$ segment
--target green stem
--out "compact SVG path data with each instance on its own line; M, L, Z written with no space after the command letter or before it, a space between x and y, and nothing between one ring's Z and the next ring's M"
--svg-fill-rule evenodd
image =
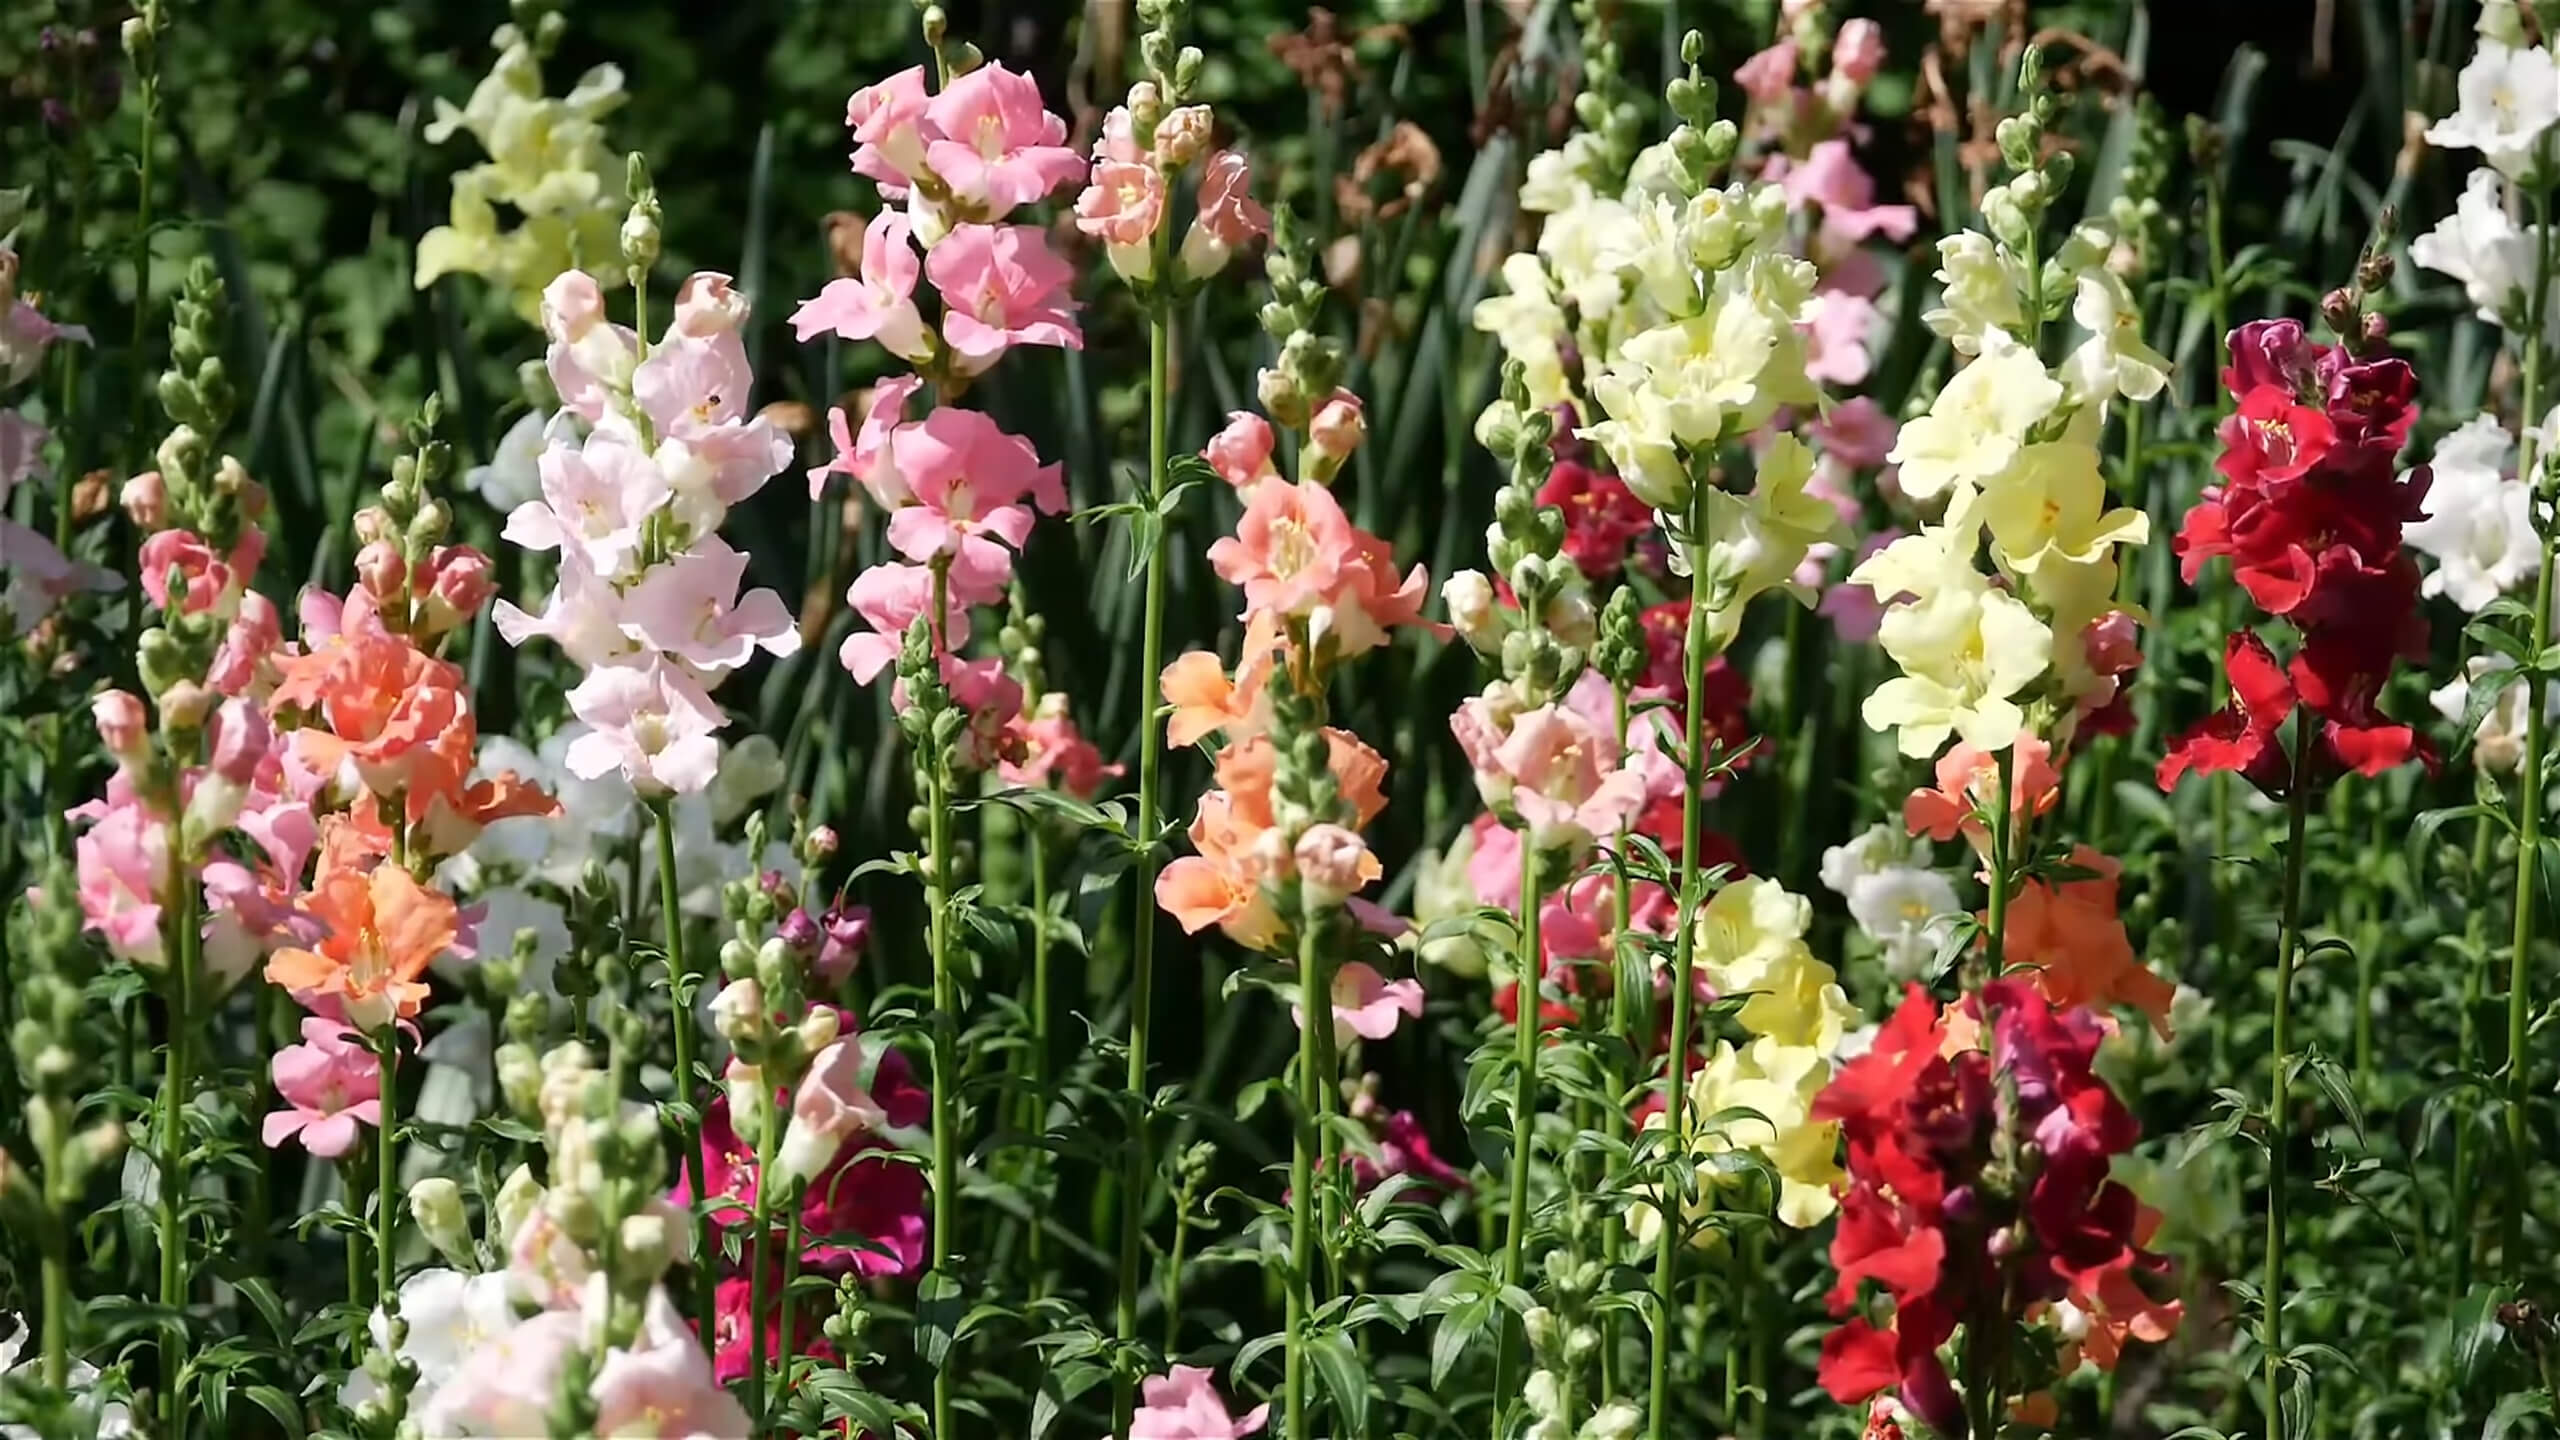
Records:
M1179 1353L1181 1278L1189 1226L1189 1196L1186 1191L1174 1217L1174 1232L1162 1289L1162 1301L1165 1314L1164 1351L1169 1356Z
M150 296L153 171L159 91L156 56L140 68L141 136L138 155L139 175L134 253L135 285L129 354L136 371L129 404L127 434L139 444L148 433L143 422L144 398L155 389L146 379L145 343L151 303ZM145 15L146 23L158 13L155 5Z
M1321 985L1322 951L1318 929L1301 919L1298 949L1300 1032L1296 1074L1298 1113L1293 1131L1290 1204L1292 1264L1286 1301L1284 1440L1314 1440L1308 1421L1308 1330L1316 1266L1315 1154L1320 1112L1317 1028L1331 1022L1330 989Z
M1050 960L1049 875L1042 821L1037 815L1026 818L1034 919L1030 1019L1031 1108L1026 1132L1036 1138L1045 1135L1051 1103ZM1047 1232L1043 1216L1034 1215L1027 1239L1034 1295L1045 1295L1048 1283ZM1032 1162L1031 1179L1045 1184L1048 1168L1048 1150L1036 1144L1028 1149Z
M2283 1355L2283 1274L2285 1245L2291 1013L2290 989L2301 946L2301 894L2305 865L2305 838L2309 807L2309 788L2302 778L2308 769L2312 746L2311 713L2307 707L2297 712L2295 777L2288 800L2288 826L2282 885L2278 966L2274 1002L2270 1062L2268 1225L2264 1274L2262 1284L2265 1411L2268 1435L2283 1435L2282 1398Z
M160 1303L169 1316L162 1350L162 1430L172 1440L183 1440L189 1420L181 1399L183 1358L188 1342L185 1314L188 1290L183 1202L187 1188L184 1110L192 1089L190 1041L195 1024L194 1004L200 942L198 908L200 892L192 868L182 865L172 883L174 962L167 978L170 1000L161 1097L158 1220L160 1255Z
M786 1232L782 1268L781 1312L779 1320L778 1386L782 1398L787 1400L792 1383L792 1369L796 1357L795 1340L797 1301L794 1293L799 1272L803 1239L802 1207L796 1197L785 1219Z
M1988 862L1989 897L1986 924L1985 964L1987 980L1998 980L2005 972L2005 934L2007 907L2010 898L2015 804L2012 791L2015 744L1998 751L1996 766L1996 794L1992 824L1992 852Z
M951 805L948 752L940 740L928 738L923 756L927 782L928 826L927 894L933 999L931 1066L933 1084L931 1273L947 1288L957 1281L952 1273L957 1245L958 1068L956 1050L959 1001L956 966L949 926L951 873L957 863L951 845ZM934 1375L932 1440L953 1440L955 1371L948 1337ZM938 630L948 605L947 565L938 562L933 569L933 624ZM943 653L944 637L936 633L934 651Z
M1607 1397L1619 1396L1618 1311L1612 1309L1599 1316L1601 1392ZM1631 880L1623 858L1628 854L1624 829L1618 837L1618 862L1612 875L1613 937L1623 937L1630 931L1632 912ZM1602 1107L1605 1132L1614 1140L1625 1141L1629 1122L1622 1098L1626 1079L1613 1064L1609 1069L1609 1103ZM1610 1217L1600 1225L1604 1274L1614 1275L1621 1259L1625 1227ZM1614 730L1621 755L1627 753L1631 719L1629 694L1620 686L1614 692ZM1615 994L1615 954L1609 957L1612 1004L1609 1024L1614 1028L1622 999ZM1641 1065L1645 1050L1645 1039L1640 1030L1625 1037ZM1604 1157L1596 1193L1609 1187L1610 1177Z
M1542 888L1540 883L1541 857L1527 828L1520 832L1521 860L1519 942L1514 961L1514 1080L1508 1174L1503 1280L1506 1287L1519 1288L1525 1279L1529 1215L1529 1189L1535 1138L1537 1078L1537 1045L1542 1009L1540 970ZM1493 1434L1499 1439L1505 1402L1519 1392L1518 1346L1507 1318L1498 1346Z
M2477 1069L2479 1053L2478 1013L2488 958L2485 929L2490 899L2485 881L2496 833L2496 819L2485 812L2476 818L2468 877L2471 888L2458 1029L2457 1075L2466 1079ZM2467 1295L2471 1284L2474 1240L2477 1232L2477 1150L2474 1118L2457 1110L2454 1126L2453 1186L2450 1207L2454 1299Z
M397 1077L399 1061L397 1025L385 1024L373 1037L380 1066L379 1087L380 1123L377 1136L374 1223L375 1280L377 1303L387 1316L397 1316L395 1209L400 1194L396 1178Z
M767 1342L763 1320L768 1308L768 1271L771 1265L770 1242L771 1206L774 1186L760 1181L754 1203L750 1261L750 1306L749 1310L750 1360L746 1406L751 1434L762 1429L766 1422ZM760 1087L757 1143L758 1177L771 1177L781 1118L769 1087Z
M68 1342L71 1299L69 1273L67 1228L58 1206L49 1209L46 1246L42 1260L41 1289L43 1304L42 1341L42 1379L47 1388L59 1392L66 1386L69 1346ZM54 1164L48 1164L45 1183L49 1189L55 1185Z
M1125 1345L1137 1340L1139 1283L1150 1160L1150 1129L1147 1108L1147 1062L1157 921L1154 904L1160 800L1160 755L1163 733L1156 688L1163 668L1169 517L1159 517L1157 523L1132 533L1149 536L1145 557L1145 604L1139 684L1141 720L1135 837L1140 850L1133 870L1131 1012L1125 1086L1134 1117L1122 1187L1117 1336ZM1170 314L1161 296L1149 308L1148 468L1142 501L1152 513L1161 505L1169 473L1169 378ZM1135 1409L1135 1377L1125 1365L1114 1373L1115 1434L1126 1433ZM1166 246L1161 226L1155 244L1160 274ZM1331 1013L1310 1009L1309 1016Z
M1725 1423L1728 1430L1737 1435L1742 1432L1741 1410L1749 1308L1742 1302L1748 1282L1748 1269L1741 1242L1728 1229L1726 1233L1728 1298L1735 1323L1730 1327L1725 1358L1723 1393Z
M2506 1135L2511 1159L2503 1233L2505 1267L2520 1277L2528 1163L2532 1158L2526 1123L2528 1061L2526 1047L2530 997L2529 964L2535 929L2548 737L2544 675L2530 670L2525 681L2526 741L2519 777L2518 841L2509 983ZM2534 289L2529 294L2522 383L2524 436L2520 448L2519 473L2541 498L2548 494L2537 473L2539 460L2531 427L2539 422L2545 300L2553 278L2554 255L2549 193L2538 189L2533 197L2538 239ZM2543 532L2532 622L2531 654L2539 656L2551 644L2550 619L2554 596L2553 570L2560 541L2560 523Z
M674 1045L673 1099L680 1111L675 1133L683 1168L698 1208L708 1201L698 1120L692 1119L696 1080L696 1030L692 999L696 983L687 954L677 875L674 824L669 799L661 795L648 801L655 828L660 907L664 934ZM714 1297L716 1238L705 1207L697 1224L693 1253L702 1260L694 1265L696 1321L707 1324L717 1311Z
M1685 1070L1692 1029L1696 931L1705 780L1703 712L1706 667L1709 654L1707 570L1709 505L1707 488L1702 482L1693 484L1686 535L1691 573L1690 606L1685 644L1685 716L1683 821L1672 997L1673 1015L1665 1084L1664 1135L1674 1157L1684 1149ZM1655 1292L1658 1307L1650 1351L1649 1440L1666 1440L1670 1433L1669 1360L1673 1339L1682 1201L1667 1183L1660 1200L1662 1222L1657 1240Z

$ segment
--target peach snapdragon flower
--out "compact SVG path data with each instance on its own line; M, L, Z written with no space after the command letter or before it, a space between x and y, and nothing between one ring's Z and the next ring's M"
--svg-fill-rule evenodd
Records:
M413 1020L430 991L421 978L432 961L456 941L458 916L453 899L423 885L403 866L378 861L368 870L358 868L369 845L340 843L343 827L332 825L333 837L324 841L318 878L304 905L328 930L316 949L281 948L267 961L266 978L292 991L300 1003L323 1014L334 1004L352 1026L371 1031L399 1020Z

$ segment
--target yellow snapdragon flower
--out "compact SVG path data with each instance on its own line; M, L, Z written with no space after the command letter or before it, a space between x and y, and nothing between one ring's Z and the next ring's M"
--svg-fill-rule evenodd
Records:
M1985 335L1979 355L1948 381L1927 413L1904 424L1888 458L1899 466L1899 485L1913 499L1925 500L1949 491L1982 486L2003 474L2017 458L2033 428L2052 414L2064 397L2064 386L2052 379L2036 354L1996 328Z
M1878 641L1905 673L1886 681L1866 701L1861 714L1872 729L1896 728L1901 753L1917 758L1932 757L1952 733L1981 749L1994 752L2013 743L2026 718L2014 698L2046 671L2054 648L2054 634L2027 605L1971 568L1976 531L1936 526L1896 541L1851 572L1850 583L1868 585L1884 601L1906 593L1917 599L1889 608L1880 623Z
M433 144L465 131L478 141L489 158L455 175L448 223L431 229L419 241L414 283L422 289L449 272L479 274L507 294L520 316L537 321L542 288L564 269L583 268L605 286L619 284L623 271L617 237L625 202L620 166L605 144L601 120L626 98L619 68L602 64L587 72L564 98L547 97L533 42L512 24L496 32L500 55L462 108L440 100L424 135ZM501 224L500 206L514 211L519 221L512 229Z

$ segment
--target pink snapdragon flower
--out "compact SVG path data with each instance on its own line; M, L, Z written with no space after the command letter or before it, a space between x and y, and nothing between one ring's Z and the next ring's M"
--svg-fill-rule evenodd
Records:
M839 661L858 683L868 684L898 657L907 630L931 607L933 582L930 567L890 562L877 565L855 577L845 599L872 629L848 634L839 651ZM947 606L940 638L946 650L966 643L970 632L966 603L956 589L946 589Z
M267 544L263 530L247 525L227 555L217 555L206 541L186 529L161 530L148 537L141 546L140 562L142 587L153 604L164 609L172 605L169 579L174 571L182 583L182 614L212 613L226 617L233 613L248 576L255 572Z
M866 1058L862 1044L856 1037L844 1037L823 1048L815 1058L801 1086L793 1094L789 1122L775 1155L773 1173L796 1185L810 1180L826 1170L851 1140L884 1131L890 1123L885 1108L870 1094L869 1083L877 1057Z
M907 219L895 210L883 210L865 228L860 275L831 279L816 298L804 302L791 318L796 336L803 344L825 331L851 341L876 340L894 355L915 362L930 353L930 340L912 295L921 272Z
M1961 742L1938 759L1935 768L1936 788L1915 788L1906 799L1904 817L1908 832L1944 842L1962 833L1978 852L1987 852L1992 838L1983 817L1994 813L1999 802L1999 757ZM2023 733L2016 742L2010 794L2017 825L2050 809L2059 799L2059 774L2051 762L2049 742Z
M923 124L930 97L923 67L915 65L855 92L848 102L846 122L858 147L851 158L853 171L879 182L884 196L903 197L914 173L925 167L927 139Z
M168 823L152 815L127 784L111 781L107 799L77 808L71 818L90 820L90 826L74 841L79 895L85 929L101 934L114 956L155 970L166 962L161 933L162 900L167 894L173 867Z
M663 565L652 567L624 594L620 617L625 634L643 646L671 657L697 678L707 679L746 664L759 649L778 658L797 653L801 637L778 593L766 588L739 593L748 557L712 534Z
M1540 849L1582 849L1629 826L1647 803L1647 781L1637 770L1622 764L1615 737L1569 706L1545 705L1516 716L1506 728L1498 723L1488 702L1480 695L1465 702L1452 719L1452 729L1475 772L1480 792L1489 805L1510 805L1529 828L1530 843Z
M822 495L826 475L839 472L853 477L879 505L888 509L912 501L913 493L890 459L889 440L903 420L906 405L923 386L920 376L902 375L883 380L871 390L859 430L852 429L842 406L830 410L830 439L836 453L828 465L808 472L812 501Z
M549 638L575 663L587 669L632 659L632 644L622 624L623 595L587 562L581 550L573 547L563 551L557 579L541 614L528 614L503 598L495 603L492 613L494 626L509 645L520 646L529 638ZM312 632L305 624L306 641Z
M1835 38L1833 54L1833 73L1854 87L1865 87L1879 73L1886 57L1886 46L1881 26L1875 20L1861 17L1844 22Z
M945 406L919 422L899 427L891 439L892 461L916 503L894 509L886 531L891 546L917 563L948 555L956 584L976 593L999 591L1012 572L1012 554L1027 540L1033 520L1031 505L1055 514L1065 508L1060 465L1042 465L1029 441L1007 434L981 412Z
M720 1385L711 1360L690 1328L661 1290L654 1293L638 1341L629 1349L608 1349L592 1384L597 1434L651 1440L706 1440L750 1434L752 1427L741 1403Z
M947 652L939 656L938 673L954 704L969 714L969 724L961 734L953 759L963 769L984 770L1016 754L1019 741L1010 728L1021 712L1023 694L1021 686L1006 670L1000 656L966 660ZM891 688L892 709L905 709L911 702L903 678Z
M1353 961L1339 966L1331 979L1330 1000L1336 1046L1348 1047L1355 1039L1382 1040L1392 1035L1404 1017L1420 1018L1424 1001L1421 984L1415 979L1386 980L1367 962ZM1292 1016L1299 1026L1306 1024L1302 1007L1292 1006Z
M29 380L40 367L46 350L59 340L91 345L91 334L84 326L59 324L43 314L34 303L19 297L0 310L0 383L13 386Z
M986 64L958 78L925 105L922 120L925 163L949 190L962 213L972 218L997 218L1085 178L1085 159L1066 145L1066 122L1046 109L1035 80L1000 64Z
M1822 215L1819 248L1839 251L1879 235L1896 243L1907 241L1917 228L1917 209L1907 204L1875 205L1875 183L1872 176L1854 160L1848 139L1833 138L1815 143L1804 159L1789 168L1780 183L1793 208L1817 207Z
M1235 535L1218 540L1209 551L1210 564L1221 578L1245 591L1246 619L1259 615L1306 622L1337 640L1340 655L1347 656L1384 644L1388 628L1419 624L1428 579L1418 563L1400 582L1395 576L1392 546L1352 525L1329 489L1310 481L1292 485L1274 474L1243 492L1247 507Z
M1179 250L1183 271L1195 278L1207 278L1222 271L1234 254L1271 230L1271 216L1250 195L1250 164L1236 151L1220 151L1210 157L1199 179L1195 219Z
M615 425L592 431L578 449L559 444L542 450L537 460L542 499L525 501L510 513L501 538L528 550L547 551L575 545L596 574L621 577L636 565L644 522L672 497L667 480L629 430Z
M1073 315L1078 305L1069 294L1075 269L1049 249L1044 232L1034 226L964 225L955 229L927 254L925 272L946 303L942 331L961 372L973 375L986 370L1013 345L1038 345L1082 349L1083 339Z
M998 767L999 777L1009 785L1032 787L1049 784L1072 797L1089 800L1099 792L1105 780L1125 773L1124 765L1104 762L1100 751L1076 726L1064 692L1052 692L1042 697L1034 712L1017 723L1015 730L1025 754L1021 761L1002 761Z
M1091 182L1078 198L1075 209L1078 230L1104 241L1110 265L1126 280L1146 280L1153 276L1152 238L1163 222L1166 196L1163 172L1149 161L1127 162L1106 159L1094 166Z
M1754 104L1767 105L1784 101L1791 92L1799 61L1799 48L1793 39L1782 39L1771 46L1749 57L1734 72L1734 79Z
M341 1020L306 1016L300 1024L303 1043L280 1048L273 1057L271 1071L278 1095L287 1107L270 1113L262 1121L261 1142L272 1149L297 1136L306 1150L318 1159L340 1159L356 1147L363 1126L380 1127L380 1062L372 1049Z
M627 327L605 321L603 296L593 277L574 269L558 276L543 290L542 323L550 343L545 363L563 408L592 425L600 422L622 388L627 386L640 359L639 337Z
M568 696L573 712L591 728L571 742L564 759L572 774L591 780L619 770L641 796L701 792L717 771L719 750L716 732L727 723L724 715L692 675L653 658L638 664L609 664L594 668Z
M1267 1422L1269 1404L1257 1406L1240 1417L1233 1417L1213 1386L1211 1369L1175 1364L1166 1376L1146 1378L1142 1385L1143 1406L1134 1415L1127 1440L1242 1440L1261 1431Z
M1231 411L1225 425L1199 453L1220 477L1241 491L1262 479L1278 475L1272 460L1276 441L1270 422L1254 411Z
M1883 464L1892 449L1898 434L1898 423L1870 397L1859 395L1843 401L1812 422L1811 431L1818 448L1827 456L1855 469L1869 469Z

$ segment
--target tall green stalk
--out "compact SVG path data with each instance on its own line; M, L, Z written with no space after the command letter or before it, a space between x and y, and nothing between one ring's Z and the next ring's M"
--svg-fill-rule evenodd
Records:
M397 1316L395 1210L399 1195L396 1173L397 1078L399 1061L397 1024L386 1024L373 1036L379 1065L379 1123L377 1135L374 1234L377 1304L387 1316Z
M1321 983L1322 948L1316 927L1301 917L1298 950L1300 1037L1297 1065L1297 1109L1291 1165L1291 1270L1287 1293L1284 1374L1284 1440L1313 1440L1308 1421L1308 1330L1316 1264L1315 1152L1320 1112L1318 1026L1331 1023L1330 987Z
M753 1229L750 1254L750 1359L746 1405L751 1431L762 1429L766 1418L768 1357L766 1331L762 1319L768 1312L768 1274L771 1264L771 1206L775 1187L770 1182L782 1119L769 1086L760 1086L757 1145L759 1183L753 1209Z
M1685 536L1691 572L1690 603L1685 641L1685 714L1683 819L1672 996L1673 1014L1665 1084L1664 1135L1675 1156L1684 1144L1686 1058L1692 1034L1697 910L1705 780L1703 695L1710 642L1707 626L1708 489L1702 480L1693 484ZM1667 1440L1669 1432L1669 1365L1677 1300L1677 1260L1681 1247L1681 1203L1667 1182L1659 1201L1662 1221L1657 1240L1655 1294L1658 1306L1650 1347L1649 1440Z
M2282 879L2279 948L2270 1055L2271 1097L2268 1115L2269 1178L2267 1243L2262 1287L2265 1408L2268 1435L2283 1435L2282 1395L2283 1357L2283 1276L2287 1205L2289 1079L2288 1068L2291 1045L2291 986L2301 947L2300 903L2305 863L2305 839L2309 807L2309 787L2304 781L2314 740L2308 707L2297 712L2295 776L2288 799L2288 832Z
M932 1229L930 1273L947 1289L957 1281L952 1272L957 1245L957 1045L958 985L949 924L951 873L955 865L950 833L952 819L948 751L939 736L927 737L923 757L927 785L928 835L927 897L933 997L931 1037L932 1105ZM934 1368L932 1440L953 1440L954 1378L949 1336ZM943 653L945 638L938 633L948 606L947 561L937 560L933 568L933 595L930 624L936 628L934 655Z
M1026 1133L1036 1138L1045 1134L1051 1099L1052 1073L1050 1020L1051 940L1049 925L1049 871L1041 818L1026 816L1027 860L1030 869L1034 918L1030 1011L1031 1104ZM1035 1296L1046 1294L1048 1275L1046 1227L1036 1215L1028 1229L1027 1243ZM1048 1150L1036 1144L1029 1148L1035 1180L1045 1180L1048 1173Z
M2490 864L2497 826L2495 816L2486 813L2476 816L2468 876L2472 891L2466 921L2466 947L2458 1029L2457 1074L2468 1076L2478 1066L2480 1044L2478 1014L2488 960L2486 925L2488 898L2484 878ZM2477 1175L2478 1149L2474 1117L2458 1114L2454 1122L2453 1182L2449 1210L2453 1284L2451 1294L2456 1299L2468 1294L2471 1285L2474 1241L2477 1233Z
M696 1029L692 1001L695 982L686 949L676 867L676 850L671 805L667 797L659 795L648 802L654 822L660 903L674 1040L673 1099L688 1117L694 1102ZM698 1210L709 1202L698 1120L684 1117L678 1121L677 1136L684 1171ZM707 1263L693 1266L695 1281L694 1314L704 1324L716 1313L713 1266ZM716 1254L716 1236L704 1208L695 1226L695 1254L706 1258Z
M1997 980L2005 971L2005 938L2007 907L2010 898L2015 804L2012 791L2015 744L1998 751L1995 775L1996 795L1992 820L1992 852L1988 867L1988 903L1986 923L1985 958L1986 980Z
M180 1394L187 1339L185 1316L188 1290L184 1198L187 1190L184 1110L192 1089L190 1041L195 1025L195 996L200 946L199 889L191 868L181 864L172 882L174 956L168 977L169 1016L160 1104L158 1238L160 1250L160 1302L168 1317L162 1348L161 1400L163 1433L173 1440L184 1440L189 1419Z
M2544 676L2530 670L2525 681L2526 739L2519 777L2518 841L2509 983L2506 1132L2511 1161L2503 1233L2504 1266L2520 1276L2527 1162L2532 1158L2525 1119L2528 1068L2526 1047L2530 991L2528 966L2534 939L2548 739ZM2523 341L2522 394L2524 439L2520 443L2519 475L2542 497L2533 426L2538 423L2544 347L2542 334L2548 292L2553 279L2554 255L2549 191L2537 189L2533 198L2537 238L2534 286L2528 296L2528 324ZM2542 533L2529 654L2540 656L2550 645L2556 549L2560 549L2560 524Z
M1541 907L1540 856L1529 829L1520 833L1521 859L1519 942L1514 959L1514 1077L1502 1283L1511 1289L1522 1287L1526 1272L1526 1248L1529 1226L1529 1187L1535 1139L1537 1044L1542 1008L1540 989ZM1499 1440L1506 1402L1519 1392L1518 1347L1506 1316L1498 1349L1492 1435Z
M1133 867L1131 1004L1126 1083L1133 1121L1122 1185L1116 1332L1124 1346L1136 1341L1146 1194L1151 1168L1146 1072L1152 1000L1156 916L1153 898L1157 864L1163 712L1157 701L1158 676L1162 673L1169 518L1158 513L1169 475L1169 304L1159 296L1149 302L1148 469L1141 498L1147 512L1133 532L1148 547L1143 558L1145 599L1139 684L1141 716L1135 834L1139 862ZM1124 1365L1114 1373L1115 1433L1127 1433L1135 1403L1135 1377ZM1153 242L1157 273L1163 273L1167 227L1160 226Z
M129 404L127 434L142 444L147 432L143 423L144 398L155 388L146 381L145 343L150 305L151 245L154 155L159 104L159 80L156 48L160 6L155 0L144 5L141 18L152 54L147 63L136 62L141 114L141 129L138 159L137 215L133 262L135 269L134 310L128 354L136 368Z

